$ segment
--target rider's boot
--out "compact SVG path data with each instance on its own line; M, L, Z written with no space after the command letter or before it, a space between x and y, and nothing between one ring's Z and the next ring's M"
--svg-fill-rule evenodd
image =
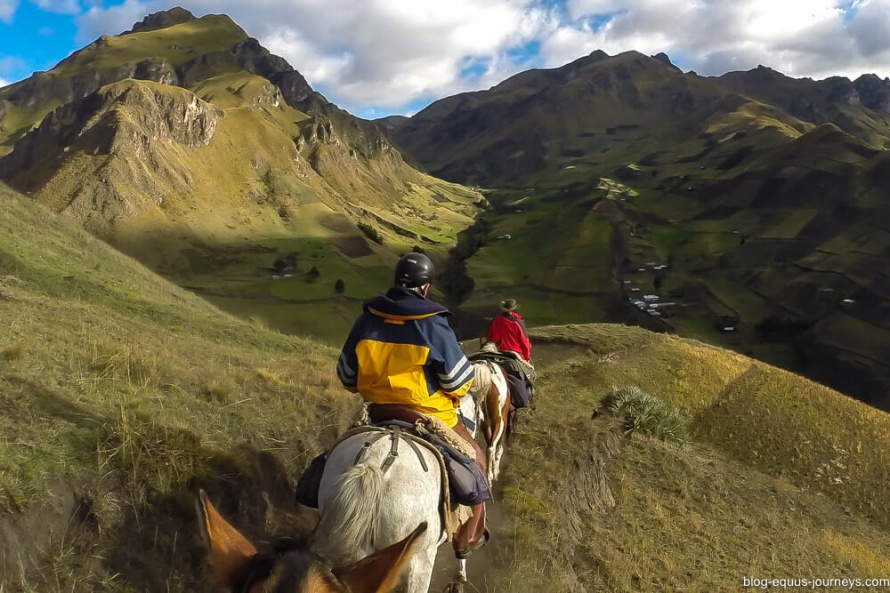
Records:
M465 559L474 551L486 543L490 538L490 534L485 524L485 504L483 503L472 507L473 515L468 521L460 526L454 536L452 542L456 557L459 559Z
M472 506L473 516L465 523L460 526L454 535L452 542L455 553L458 559L463 559L470 555L474 550L483 545L490 539L490 534L486 526L485 517L485 503ZM458 423L453 429L466 441L473 447L476 453L476 461L482 469L484 475L487 475L487 462L484 451L462 423Z

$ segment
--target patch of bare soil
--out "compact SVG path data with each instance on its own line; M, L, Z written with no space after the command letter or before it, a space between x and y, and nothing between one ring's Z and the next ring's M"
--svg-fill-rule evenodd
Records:
M349 258L357 258L373 254L373 252L367 242L363 237L355 236L349 237L339 237L331 240L334 246Z

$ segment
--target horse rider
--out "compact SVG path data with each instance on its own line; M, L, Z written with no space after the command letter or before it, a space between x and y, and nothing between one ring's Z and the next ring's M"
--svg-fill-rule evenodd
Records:
M368 404L368 413L373 423L389 420L402 420L413 424L424 416L433 416L442 420L473 447L476 453L476 460L486 473L487 465L484 452L459 419L457 411L461 397L469 391L474 377L474 367L464 355L452 330L445 319L451 312L427 298L433 278L434 266L425 254L411 253L400 258L395 268L394 285L385 293L365 302L361 316L357 319L342 349L337 366L338 378L348 390L359 393ZM489 539L489 533L485 526L485 503L472 506L473 516L456 531L452 541L457 558L464 558Z
M500 352L511 352L516 354L525 362L532 367L531 354L531 345L523 317L516 311L519 306L515 299L507 299L500 302L499 307L501 313L492 320L487 335L483 340L483 344L487 342L494 343Z

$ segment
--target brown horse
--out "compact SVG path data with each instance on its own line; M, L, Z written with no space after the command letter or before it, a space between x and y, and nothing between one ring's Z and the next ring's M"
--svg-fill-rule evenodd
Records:
M424 523L406 538L349 566L333 567L324 559L310 551L309 546L292 543L280 546L272 553L259 554L252 544L239 532L221 517L202 491L199 497L199 509L209 542L212 562L217 577L221 584L234 593L387 593L394 588L428 526Z
M501 460L506 447L506 442L510 429L510 420L514 409L512 405L506 373L500 365L490 361L474 361L475 375L473 391L481 401L480 405L483 411L483 417L480 430L484 436L487 446L488 473L489 485L499 478Z

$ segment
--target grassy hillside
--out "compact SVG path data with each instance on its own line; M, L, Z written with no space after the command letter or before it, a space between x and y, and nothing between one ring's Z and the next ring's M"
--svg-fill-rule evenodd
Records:
M537 365L543 369L537 409L511 444L504 497L513 522L513 536L497 548L502 567L490 580L489 591L594 591L721 591L742 589L742 577L778 578L885 577L890 569L890 515L887 511L890 416L838 393L762 363L704 344L619 325L545 327L533 332ZM603 410L601 399L615 386L637 386L680 408L695 435L685 447L666 443L643 433L624 434L619 420Z
M237 526L258 540L272 533L306 533L312 518L294 512L290 484L304 465L351 422L358 400L338 387L334 371L336 351L315 341L286 336L222 313L93 238L64 217L50 214L25 198L0 187L0 323L9 329L0 339L0 543L4 591L214 591L195 520L194 492L205 487ZM696 342L611 324L543 328L534 333L536 360L541 373L537 411L510 446L504 494L511 534L494 541L497 563L476 586L488 591L671 590L732 590L743 576L811 575L887 576L890 520L886 510L890 417L832 391L739 355ZM695 435L688 446L668 445L639 433L623 437L616 421L603 411L590 418L611 386L636 385L681 408Z
M320 343L286 336L222 313L201 299L175 287L58 216L5 189L0 189L0 322L6 329L0 338L0 462L0 560L4 591L210 591L210 574L204 567L190 493L203 484L255 535L300 521L279 515L275 509L292 510L290 481L301 467L350 422L357 400L338 387L333 370L335 351Z

